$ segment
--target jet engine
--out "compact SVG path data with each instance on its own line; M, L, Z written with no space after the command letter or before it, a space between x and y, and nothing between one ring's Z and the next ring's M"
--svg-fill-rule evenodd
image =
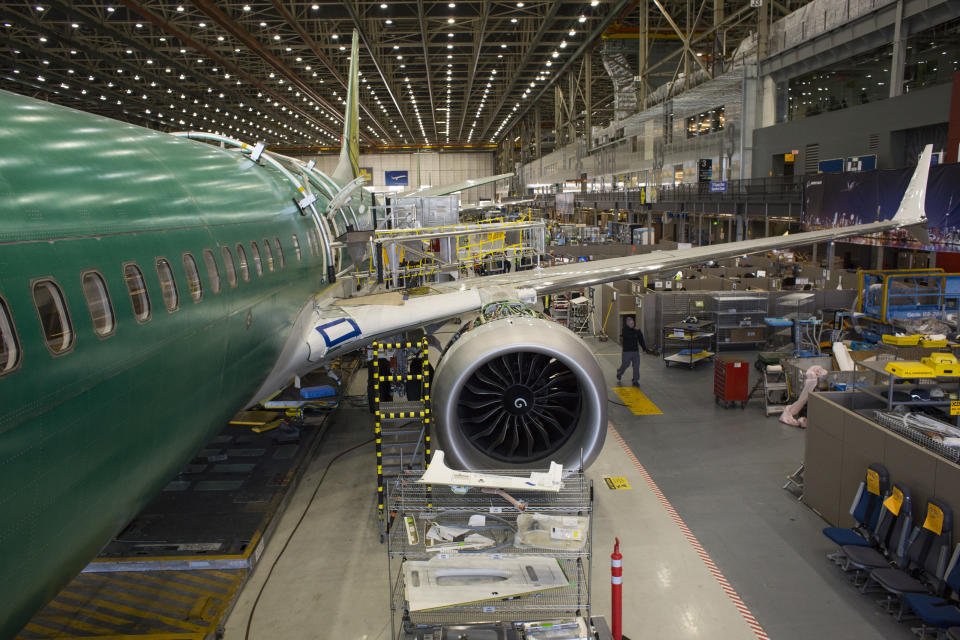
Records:
M601 451L607 427L607 389L598 364L589 347L573 332L518 303L496 303L485 308L478 319L463 328L450 343L436 367L431 397L436 421L435 448L443 450L449 466L462 469L545 468L551 460L562 464L567 470L589 465Z

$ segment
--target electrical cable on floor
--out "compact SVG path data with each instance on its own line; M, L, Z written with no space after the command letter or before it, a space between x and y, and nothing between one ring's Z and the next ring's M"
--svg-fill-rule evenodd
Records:
M629 406L628 405L615 401L608 397L607 399L609 403L620 406L625 407Z
M327 464L305 507L276 557L273 561L252 605L247 622L244 636L245 640L249 640L253 617L259 602L272 575L274 570L309 511L332 465L341 458L351 452L373 442L375 438L371 438L365 441L347 448L334 456Z

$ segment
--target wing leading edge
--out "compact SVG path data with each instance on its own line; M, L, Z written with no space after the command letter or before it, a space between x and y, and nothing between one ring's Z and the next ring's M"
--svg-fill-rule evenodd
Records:
M430 285L431 293L385 304L374 295L367 299L317 300L303 310L284 353L258 394L258 398L281 387L294 375L303 374L330 358L366 345L378 338L391 335L477 310L487 303L511 299L532 303L537 296L584 286L616 281L722 258L819 243L846 237L867 235L895 229L925 227L924 202L932 146L928 146L924 151L896 215L891 220L731 243L565 265L494 276L488 276Z
M396 197L417 197L440 196L447 195L500 180L508 179L513 177L515 173L506 173L474 179L469 179L463 182L437 186L438 187L425 187L402 193Z

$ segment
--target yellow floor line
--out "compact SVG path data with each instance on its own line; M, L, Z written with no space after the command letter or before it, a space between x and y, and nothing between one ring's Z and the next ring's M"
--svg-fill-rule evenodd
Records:
M106 627L75 619L67 616L48 613L44 617L44 621L55 623L67 628L73 629L79 636L79 632L89 632L85 635L101 635L108 634L115 635L115 630L110 627Z
M116 625L129 625L136 620L122 618L96 611L90 608L86 608L82 606L76 606L70 605L59 600L55 600L48 603L48 606L57 609L73 614L82 614L87 617L99 620Z
M635 415L661 415L664 413L638 389L635 387L614 387L614 390L631 411Z

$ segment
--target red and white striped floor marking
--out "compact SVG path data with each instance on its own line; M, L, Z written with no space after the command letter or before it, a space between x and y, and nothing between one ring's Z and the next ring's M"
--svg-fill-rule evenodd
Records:
M730 584L705 550L662 492L656 483L628 446L620 435L612 425L608 425L608 429L624 450L661 504L666 510L713 576L759 640L770 640L768 636L736 591Z

